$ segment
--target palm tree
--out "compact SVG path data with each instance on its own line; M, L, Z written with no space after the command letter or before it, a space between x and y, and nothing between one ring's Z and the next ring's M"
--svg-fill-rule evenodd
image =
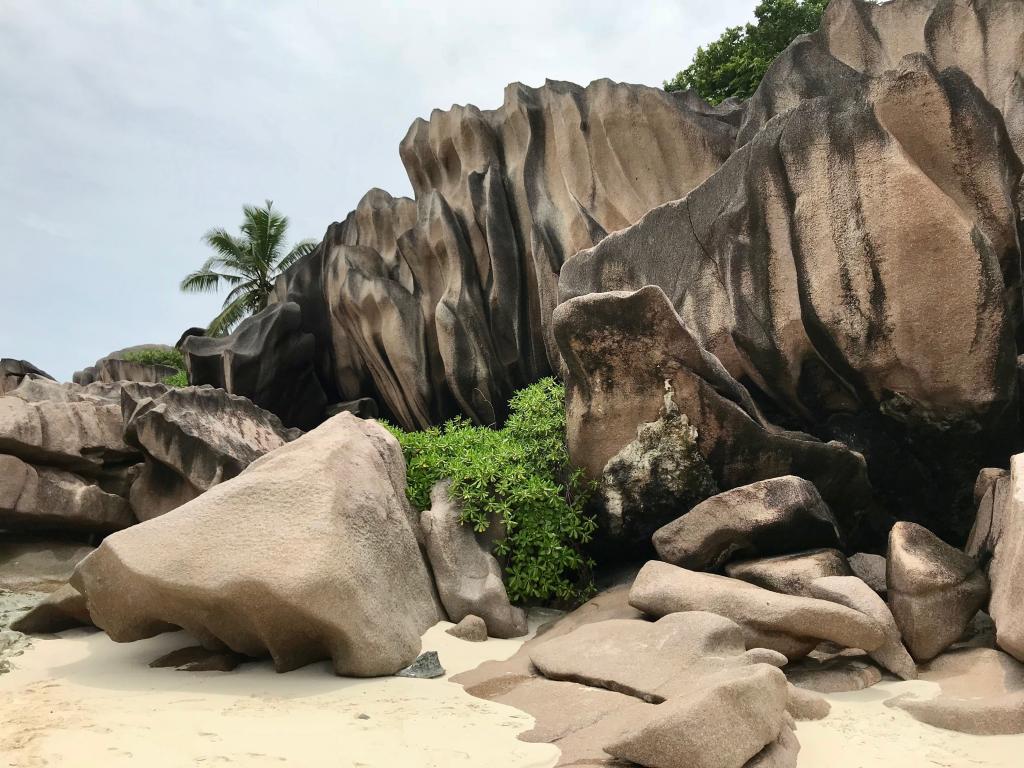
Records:
M285 253L285 237L289 222L287 217L273 210L272 201L266 200L265 207L243 206L244 220L240 227L240 235L236 236L221 228L211 229L202 238L215 252L199 270L188 275L180 285L181 290L187 292L215 292L225 283L232 288L224 301L222 310L210 323L207 330L209 335L220 336L229 333L242 319L265 308L277 276L316 247L316 240L302 240Z

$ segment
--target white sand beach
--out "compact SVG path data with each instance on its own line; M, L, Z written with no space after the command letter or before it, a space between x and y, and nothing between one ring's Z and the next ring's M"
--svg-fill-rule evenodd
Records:
M50 638L34 638L32 648L12 660L12 672L0 676L0 765L4 768L178 767L210 765L447 768L452 765L479 768L547 768L555 764L559 752L554 746L519 742L516 735L532 728L533 718L509 707L474 698L446 679L424 680L392 677L365 680L335 677L325 662L277 675L268 661L243 665L233 672L188 672L149 668L147 663L170 651L193 644L182 632L130 644L116 644L97 631L71 630ZM424 635L424 649L437 651L449 675L471 669L486 660L507 658L522 644L517 640L460 641L443 632L451 624L440 623Z
M278 675L267 662L245 664L233 672L185 672L147 667L151 660L191 642L183 632L131 644L116 644L97 631L71 630L49 638L36 638L28 651L12 660L13 671L0 677L0 764L3 768L230 765L249 766L342 766L346 768L446 768L453 766L508 768L550 768L560 755L553 745L522 743L516 737L533 727L533 717L509 707L471 697L448 679L424 680L398 678L352 679L335 677L325 663ZM1021 765L1024 736L972 736L933 728L883 704L887 698L910 691L926 697L939 691L934 683L885 681L864 691L827 695L833 712L823 721L799 723L800 768L934 768L1010 768ZM442 622L424 634L424 649L437 650L449 676L473 668L484 661L508 658L522 641L492 639L480 644L457 640L443 632L450 625Z

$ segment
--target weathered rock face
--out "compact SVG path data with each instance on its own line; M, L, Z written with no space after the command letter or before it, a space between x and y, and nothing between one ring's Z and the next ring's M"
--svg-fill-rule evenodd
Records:
M1024 616L1021 609L1024 604L1024 453L1012 457L1010 474L998 475L986 490L979 508L978 517L968 542L967 553L980 559L987 567L987 573L991 586L991 598L988 609L996 628L996 640L1000 648L1024 662Z
M69 472L30 465L13 456L0 455L0 529L15 530L52 530L60 532L83 532L108 533L125 528L137 522L126 499L104 491L97 485L92 484Z
M921 55L891 61L893 69L843 88L845 67L813 73L825 89L818 99L785 101L787 111L761 126L708 181L683 199L654 209L633 225L568 259L558 282L562 300L584 301L586 294L659 286L667 295L693 343L716 356L730 376L748 386L770 418L828 439L837 438L866 455L873 482L902 516L929 521L947 535L966 535L970 516L958 494L972 482L979 465L1007 452L1016 429L1017 391L1014 334L1018 321L1019 252L1014 201L1021 168L1000 115L960 70L939 70ZM570 376L591 389L592 373L581 374L564 345ZM642 411L620 428L629 433L650 415Z
M895 525L890 533L887 565L888 603L899 627L906 647L917 662L929 661L957 641L989 596L988 580L973 558L943 542L928 530L914 523L900 522Z
M189 336L183 342L181 348L191 384L207 384L247 398L257 405L277 415L286 426L310 429L323 421L327 397L316 374L314 362L315 340L302 326L302 312L298 304L288 301L274 304L242 322L231 335L224 337Z
M164 365L139 363L125 358L133 353L148 351L171 352L174 348L167 345L155 344L134 346L113 352L97 360L95 364L73 374L72 380L75 384L86 385L96 382L110 383L127 381L136 382L160 382L178 372L176 368Z
M78 563L93 551L93 547L64 540L51 540L28 536L16 537L7 533L0 540L0 588L16 592L51 592L67 583Z
M557 274L570 255L640 218L651 207L686 194L716 170L733 149L738 113L728 108L714 109L688 95L601 80L584 87L552 81L539 88L510 84L502 107L489 111L459 105L413 123L400 148L416 201L372 189L346 219L328 229L320 249L289 271L278 284L278 301L295 303L299 316L288 333L268 333L266 320L246 321L229 341L188 339L183 346L190 359L191 381L223 386L231 369L237 386L228 388L279 414L286 423L305 427L281 411L289 401L261 396L276 372L302 393L312 376L333 401L372 396L386 414L405 427L423 427L462 412L484 424L501 419L511 391L557 369L557 355L550 336L549 317L557 301ZM245 356L264 388L243 388L238 355ZM292 344L304 345L302 360L296 362Z
M565 363L567 374L567 438L571 458L590 478L598 479L609 460L634 438L638 424L658 419L666 381L673 387L675 403L697 431L697 448L709 466L719 487L729 489L784 475L796 475L812 482L848 530L855 531L872 501L863 458L837 443L823 443L807 435L780 430L766 421L748 393L694 338L659 287L647 286L631 293L613 292L577 297L557 307L553 319L554 333Z
M640 545L649 551L651 535L659 528L718 491L713 475L697 448L697 431L678 410L670 385L665 394L663 411L656 422L639 425L636 439L610 459L602 474L599 522L605 534L615 540L617 544Z
M501 569L497 561L475 537L472 527L461 525L459 505L449 498L447 481L436 485L431 492L431 508L422 512L420 520L430 565L434 575L440 599L451 621L460 622L467 616L475 614L484 620L489 635L500 638L519 637L527 633L527 618L524 611L510 604L502 579Z
M688 513L655 532L653 542L660 558L669 563L693 570L708 571L719 570L730 560L785 554L818 547L837 547L841 540L837 522L812 483L794 476L784 476L750 484L716 495L698 505Z
M418 657L421 633L440 617L430 577L420 553L404 493L406 470L399 443L379 425L342 413L312 432L257 460L239 475L166 515L110 536L76 571L72 584L86 594L93 621L119 642L149 637L173 626L182 627L213 651L226 647L249 656L271 655L280 671L330 657L338 674L361 676L392 674Z
M805 641L809 638L829 640L842 646L872 651L881 646L885 640L882 627L860 612L828 601L775 593L745 582L721 576L691 571L658 561L650 561L640 571L629 593L629 604L650 616L657 617L680 611L707 611L733 620L744 629L748 648L761 647L777 650L792 659L794 640Z

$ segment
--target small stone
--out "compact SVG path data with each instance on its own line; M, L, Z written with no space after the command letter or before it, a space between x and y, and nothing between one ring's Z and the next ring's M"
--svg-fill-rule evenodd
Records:
M430 679L444 676L446 673L444 669L441 665L436 651L428 651L423 653L411 664L395 673L395 676L411 678L417 678Z
M483 619L470 613L455 625L446 630L446 633L460 639L471 642L485 642L488 638L487 626Z

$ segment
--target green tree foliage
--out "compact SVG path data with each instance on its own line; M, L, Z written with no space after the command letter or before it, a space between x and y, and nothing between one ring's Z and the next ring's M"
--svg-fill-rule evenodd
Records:
M593 564L582 551L597 527L594 520L583 513L592 488L570 465L565 440L564 388L549 377L516 393L510 402L510 416L502 430L476 426L459 417L442 426L409 433L389 425L401 444L407 463L407 495L418 510L430 507L430 490L440 479L451 479L450 495L461 503L463 524L472 526L476 532L486 531L495 519L503 522L506 536L495 543L495 552L507 565L507 588L511 601L585 598L591 587L583 579Z
M219 336L228 333L244 318L265 308L278 275L316 247L316 241L305 239L286 251L287 217L273 210L271 201L267 200L264 207L243 206L244 218L238 235L234 235L221 228L211 230L204 235L204 240L215 252L199 270L188 275L181 283L181 290L188 292L215 292L225 285L231 289L224 301L222 311L210 323L207 330L208 335Z
M795 37L817 29L828 0L763 0L755 9L756 22L742 27L730 27L715 41L698 49L691 64L663 85L666 91L694 90L703 98L715 105L730 97L748 98L753 94L773 60L784 50Z
M159 365L178 369L176 373L166 377L161 382L171 387L187 387L189 384L183 356L178 349L144 349L123 354L123 360L144 365Z

